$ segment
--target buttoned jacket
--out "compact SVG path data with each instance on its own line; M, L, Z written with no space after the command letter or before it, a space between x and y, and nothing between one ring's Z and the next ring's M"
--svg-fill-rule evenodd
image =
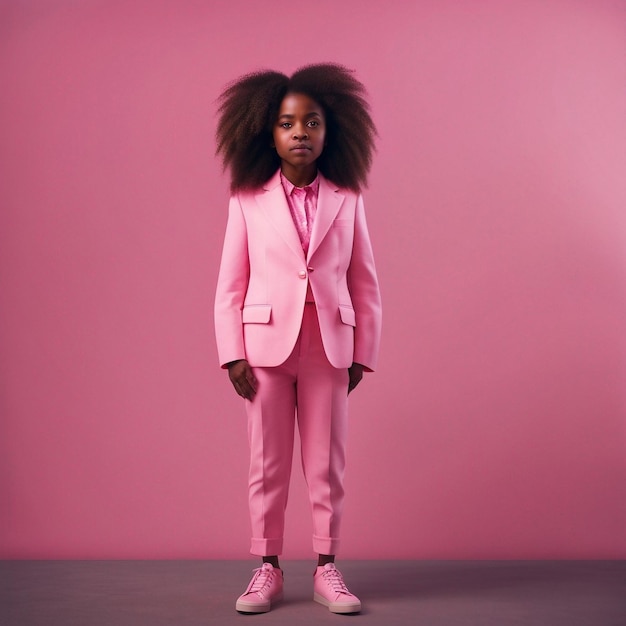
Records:
M376 366L381 329L381 301L371 244L361 195L338 187L321 175L317 207L308 253L305 257L278 172L259 191L235 193L231 198L215 300L215 326L219 360L222 367L233 361L246 358L252 366L278 366L289 357L298 338L309 284L315 301L323 344L328 360L334 367L345 368L357 361L372 371Z

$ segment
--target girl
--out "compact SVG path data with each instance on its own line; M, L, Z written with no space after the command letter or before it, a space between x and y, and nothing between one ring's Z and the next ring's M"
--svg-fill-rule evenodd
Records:
M347 395L359 384L364 371L372 371L376 365L381 325L380 295L360 190L366 182L374 145L375 130L364 95L364 86L345 68L334 63L305 66L289 77L274 71L253 72L235 81L221 94L216 149L231 174L231 198L215 303L215 323L219 358L238 394L245 399L250 447L249 504L252 527L251 553L262 557L262 564L235 605L238 612L263 613L282 597L283 575L279 567L292 458L294 427L297 415L303 468L311 503L314 529L313 547L320 557L314 575L314 599L336 613L359 612L360 600L349 592L335 563L344 496L343 484L347 427Z

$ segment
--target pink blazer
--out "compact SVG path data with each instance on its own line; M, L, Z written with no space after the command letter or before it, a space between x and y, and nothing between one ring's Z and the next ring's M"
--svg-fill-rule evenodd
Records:
M231 199L215 301L215 325L219 360L222 367L234 360L246 358L252 366L278 366L289 357L299 334L309 282L315 299L323 344L329 361L336 368L346 368L356 361L372 371L376 365L381 329L381 305L379 289L361 195L338 187L320 175L318 204L307 257L304 253L291 216L278 171L259 191L234 194Z

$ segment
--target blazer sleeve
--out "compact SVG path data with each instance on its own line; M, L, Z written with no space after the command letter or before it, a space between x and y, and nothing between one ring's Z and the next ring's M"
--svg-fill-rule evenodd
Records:
M356 317L354 353L353 361L362 364L367 371L373 371L376 367L378 356L382 325L382 311L381 298L370 238L367 226L362 196L358 194L355 218L355 228L352 255L347 278L351 297Z
M234 195L230 200L228 218L217 284L214 311L216 339L220 366L225 369L227 362L246 358L243 335L242 311L250 274L246 224L239 197Z

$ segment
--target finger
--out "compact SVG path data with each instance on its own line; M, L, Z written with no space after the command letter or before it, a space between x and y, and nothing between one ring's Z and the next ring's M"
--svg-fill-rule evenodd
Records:
M355 389L362 379L362 377L358 377L360 378L351 378L349 383L348 392L349 393Z
M232 381L234 389L239 396L243 398L247 398L248 394L247 385L246 387L245 380L240 377Z
M246 378L241 385L242 393L242 397L248 400L252 400L256 393L256 388L249 383Z
M233 386L237 394L238 395L243 398L244 396L245 398L244 392L241 386L238 382L234 381L233 382Z
M244 385L247 385L254 394L258 387L258 381L254 374L252 368L248 366L243 374L245 381Z

